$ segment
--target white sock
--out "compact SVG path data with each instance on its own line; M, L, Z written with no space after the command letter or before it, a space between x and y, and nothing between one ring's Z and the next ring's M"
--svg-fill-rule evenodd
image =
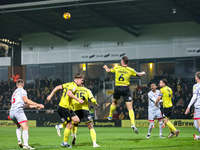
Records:
M163 121L161 120L160 119L159 124L160 135L162 135L163 127Z
M59 126L58 124L59 128L59 129L63 129L63 127L61 123Z
M93 145L96 144L97 144L96 141L93 141Z
M63 141L65 145L69 143L64 141Z
M21 141L21 127L17 127L16 132L17 137L18 141Z
M148 131L148 135L152 134L151 133L151 131L154 125L154 122L152 121L150 121L150 123Z
M28 139L29 137L28 130L23 130L23 136L22 134L24 145L27 146L28 146Z

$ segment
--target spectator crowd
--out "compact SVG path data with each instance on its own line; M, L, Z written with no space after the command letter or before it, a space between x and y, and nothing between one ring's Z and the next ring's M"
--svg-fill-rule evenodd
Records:
M143 87L138 86L132 93L133 105L134 110L136 119L148 119L148 93L151 89L150 88L151 83L155 83L158 85L158 83L161 78L167 78L169 85L172 89L173 93L173 99L172 97L173 105L173 109L172 118L176 119L177 118L181 119L184 118L192 118L194 110L192 109L190 115L185 115L184 113L191 99L192 95L192 87L194 83L195 83L193 79L181 79L180 77L176 78L172 78L167 74L163 75L155 75L154 77L147 86L141 86ZM53 79L55 80L44 78L39 79L34 79L34 81L29 83L30 84L25 84L24 88L27 92L28 98L38 103L44 104L46 109L56 109L61 98L62 94L62 90L58 91L52 98L48 103L46 99L55 86L62 84L61 80L58 78ZM4 81L0 81L0 110L9 110L11 102L10 104L12 94L16 87L12 80ZM96 95L98 91L102 89L102 82L99 78L85 77L85 87L89 88L92 91L93 95ZM117 105L116 111L114 112L113 119L129 119L129 115L125 103L122 98ZM162 110L162 102L161 104L161 112ZM157 89L160 89L159 85ZM108 79L105 80L108 81Z
M29 99L33 100L33 101L44 105L45 107L45 109L57 109L57 107L62 95L62 90L58 91L52 98L48 103L46 100L47 97L53 89L55 87L58 85L63 84L59 78L55 78L54 80L45 78L41 78L40 80L38 79L34 79L34 81L29 83L30 84L25 84L24 88L27 92L27 95ZM0 110L7 110L9 109L11 104L11 100L12 94L16 88L15 83L11 80L5 81L4 83L1 79L0 84ZM102 81L98 78L85 77L85 86L91 90L94 96L98 92L99 88L102 88Z

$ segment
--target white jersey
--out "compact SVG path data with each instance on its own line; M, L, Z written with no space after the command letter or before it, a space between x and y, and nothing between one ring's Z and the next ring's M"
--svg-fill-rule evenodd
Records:
M9 110L23 109L25 105L24 106L24 102L22 98L22 97L27 96L27 92L22 88L17 88L13 93L11 101L11 109Z
M159 90L156 90L155 94L152 90L148 93L148 99L149 107L148 105L149 109L159 109L160 108L160 104L158 102L158 107L155 106L155 101L153 100L157 100L158 97L160 92Z
M200 108L200 83L198 83L194 85L193 88L193 94L197 94L197 97L195 102L194 105L195 108Z

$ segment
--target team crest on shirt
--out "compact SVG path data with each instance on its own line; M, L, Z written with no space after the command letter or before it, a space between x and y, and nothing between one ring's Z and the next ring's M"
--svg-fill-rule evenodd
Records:
M72 90L73 90L73 93L76 89L76 88L75 86Z

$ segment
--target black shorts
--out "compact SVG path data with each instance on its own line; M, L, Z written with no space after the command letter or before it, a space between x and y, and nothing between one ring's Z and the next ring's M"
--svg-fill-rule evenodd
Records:
M169 118L171 115L172 111L172 107L168 107L170 108L163 108L163 118Z
M113 93L113 98L117 100L120 99L121 95L122 96L125 102L132 102L132 99L129 87L127 86L115 86L114 95Z
M63 123L65 122L70 123L72 121L71 118L72 117L76 116L75 112L72 110L70 110L66 108L59 106L57 110L58 110L58 114L59 114Z
M91 122L92 120L92 118L90 112L87 110L79 110L75 111L75 112L78 117L79 117L80 121L87 123L87 122Z

